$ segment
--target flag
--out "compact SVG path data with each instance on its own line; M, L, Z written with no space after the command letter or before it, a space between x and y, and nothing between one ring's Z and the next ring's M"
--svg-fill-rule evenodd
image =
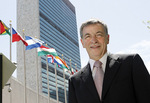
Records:
M62 62L58 59L57 59L52 55L47 55L48 61L48 63L55 63L60 67L62 67Z
M55 56L54 59L54 63L56 63L60 68L67 69L68 72L69 69L66 63L64 63L66 62L62 60L59 56Z
M63 64L62 60L59 56L55 56L54 59L54 63L56 63L59 67L64 68L65 66Z
M42 56L50 54L49 55L57 56L57 53L55 49L53 48L49 48L42 45L41 46L37 48L38 54L38 56Z
M48 63L55 63L61 68L69 70L69 69L65 61L62 60L59 56L47 55L48 61Z
M72 75L78 72L78 70L77 69L73 69L72 67L71 71Z
M54 56L52 55L47 55L48 64L49 63L54 63Z
M71 76L73 74L72 70L69 68L65 61L62 60L59 56L55 56L54 60L54 64L55 62L60 68L64 69L64 71L69 73Z
M0 22L0 34L3 34L5 31L5 29L1 21Z
M10 31L9 33L9 29L0 19L0 35L6 35L7 34L11 36Z
M66 73L67 72L71 75L73 75L75 73L71 70L73 69L67 68L69 69L64 69Z
M25 35L25 39L28 45L27 47L26 45L26 50L30 50L31 49L40 47L42 44L43 42L44 44L43 40L41 43L41 39L39 43L38 39L32 38L34 37L26 36Z
M76 74L78 72L77 68L76 70Z
M62 60L59 56L55 56L56 60L57 60L61 61L62 65L61 67L64 69L69 69L69 68L65 61Z
M72 67L71 70L72 76L74 73L74 69Z
M17 42L21 40L24 44L24 45L28 46L27 42L25 41L19 33L14 30L14 28L12 28L12 42Z
M64 60L63 63L66 67L68 70L69 68L66 62Z
M41 40L36 38L31 38L36 42L37 42L41 44L45 44L47 43Z
M59 56L57 56L55 57L54 58L54 64L55 62L58 66L59 67L63 68L61 67L63 67L63 63L61 62L59 58L55 58L57 57Z

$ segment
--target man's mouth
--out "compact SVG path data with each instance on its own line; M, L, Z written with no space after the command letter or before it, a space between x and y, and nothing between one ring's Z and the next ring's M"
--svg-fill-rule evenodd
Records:
M92 46L89 48L96 49L100 47L101 46Z

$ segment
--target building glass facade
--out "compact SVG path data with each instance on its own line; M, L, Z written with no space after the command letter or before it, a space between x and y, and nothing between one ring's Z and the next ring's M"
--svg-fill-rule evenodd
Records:
M39 0L40 26L40 39L46 42L48 47L56 49L58 56L64 59L68 66L78 70L81 68L80 57L79 47L78 38L77 28L76 19L75 7L71 4L69 0ZM56 65L48 63L49 73L49 87L50 91L49 91L51 99L52 98L57 99L56 92L56 80L57 80L57 84L59 101L63 102L64 103L65 102L64 89L64 84L63 71L62 69L58 67L56 68L57 72L57 79L55 77L55 66ZM46 95L48 95L47 72L47 69L46 71L47 66L46 57L41 57L42 77L42 92ZM69 73L65 73L65 82L66 92L68 96L68 83ZM63 53L63 57L62 56ZM70 61L71 59L71 63Z

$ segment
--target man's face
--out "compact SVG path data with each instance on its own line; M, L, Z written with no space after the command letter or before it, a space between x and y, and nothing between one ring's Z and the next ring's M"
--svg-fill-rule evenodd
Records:
M90 58L91 59L95 60L99 60L107 51L107 45L109 42L109 35L106 35L106 33L103 26L100 24L91 24L89 25L84 27L83 30L82 35L83 33L83 38L81 38L81 42L84 49L85 47L87 51Z

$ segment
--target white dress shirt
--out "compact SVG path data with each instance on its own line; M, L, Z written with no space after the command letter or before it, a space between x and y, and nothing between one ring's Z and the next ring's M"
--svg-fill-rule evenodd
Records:
M102 58L98 60L102 62L102 67L104 74L105 72L106 64L108 53L106 52ZM93 66L95 62L95 60L89 59L90 67L91 67L91 71L93 71Z

